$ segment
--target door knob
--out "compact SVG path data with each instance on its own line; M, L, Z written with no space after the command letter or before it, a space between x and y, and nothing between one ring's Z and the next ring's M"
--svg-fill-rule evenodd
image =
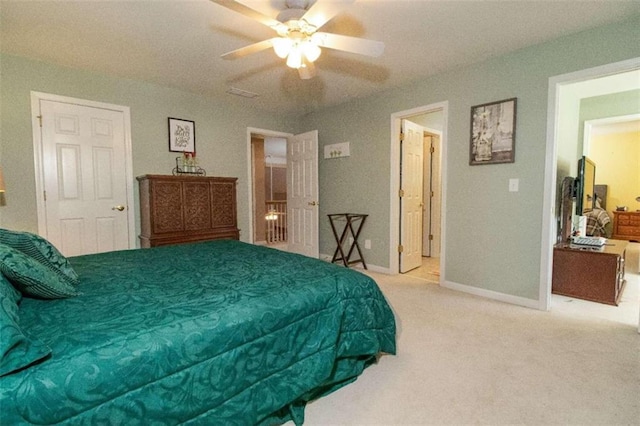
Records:
M119 205L112 207L112 211L113 210L123 211L125 208L125 206Z
M308 205L313 206L319 205L320 204L315 201L311 201L313 202L308 202Z

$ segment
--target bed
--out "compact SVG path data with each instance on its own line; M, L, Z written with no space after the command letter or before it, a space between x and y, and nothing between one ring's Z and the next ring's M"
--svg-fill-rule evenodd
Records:
M0 258L4 282L3 307L24 337L22 352L36 351L35 360L8 373L4 367L0 381L0 424L207 424L281 424L290 420L302 425L306 403L327 394L355 380L367 366L378 361L381 354L395 354L395 317L375 282L359 272L314 259L236 241L227 240L113 252L68 258L67 267L77 274L76 296L51 299L28 297L5 284L13 280L5 271L12 258Z

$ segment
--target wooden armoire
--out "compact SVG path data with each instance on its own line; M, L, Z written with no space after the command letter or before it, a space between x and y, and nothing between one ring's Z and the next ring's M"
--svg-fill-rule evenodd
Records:
M140 243L143 248L218 239L239 239L239 230L237 226L236 184L237 178L221 177L210 177L186 175L173 176L167 175L145 175L137 178L139 184L141 227Z

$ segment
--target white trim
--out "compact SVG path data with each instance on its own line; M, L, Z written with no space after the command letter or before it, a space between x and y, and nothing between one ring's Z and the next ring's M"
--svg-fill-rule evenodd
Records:
M441 251L440 258L441 282L443 278L445 269L446 237L446 207L447 167L447 144L448 100L391 114L390 137L390 206L389 229L389 264L388 273L396 276L399 272L399 265L397 248L399 241L400 226L399 221L399 201L398 197L400 166L400 143L399 139L401 119L441 110L443 111L443 129L441 135L441 188L442 192L441 211Z
M351 266L351 268L360 270L361 271L366 271L390 275L390 271L389 268L387 268L380 266L367 263L367 269L365 270L362 264L355 264Z
M555 202L556 196L557 162L557 117L559 113L559 93L562 86L608 75L621 73L640 69L640 58L631 59L549 78L547 125L547 134L544 181L544 195L542 206L542 222L540 278L538 310L549 310L551 298L552 262L553 246L556 241Z
M268 137L275 137L288 138L293 136L293 133L288 133L270 130L248 127L247 130L247 160L248 168L247 172L248 176L247 183L248 181L248 192L249 232L247 241L252 244L255 243L254 238L254 216L253 183L253 164L251 138L252 134Z
M515 296L476 287L460 284L448 281L441 282L442 287L475 295L498 301L534 309L538 309L538 301L531 299Z
M129 248L137 247L135 227L134 189L132 161L132 150L130 110L129 106L124 106L40 92L31 91L32 132L33 136L36 196L38 227L38 233L47 238L46 209L43 195L44 191L44 179L42 167L43 163L42 154L42 145L39 116L40 112L40 101L50 101L122 112L124 121L125 153L125 175L127 198L127 211Z
M583 144L583 155L588 155L590 148L592 132L594 127L605 125L629 122L632 121L640 120L640 114L629 114L631 115L617 116L598 119L588 120L584 121Z
M374 265L367 263L367 271L379 273L387 275L391 275L389 268L381 267L383 266ZM320 253L319 259L327 262L331 264L332 255ZM359 263L349 267L351 268L360 270L365 271L364 267ZM342 266L343 264L338 261L334 264Z

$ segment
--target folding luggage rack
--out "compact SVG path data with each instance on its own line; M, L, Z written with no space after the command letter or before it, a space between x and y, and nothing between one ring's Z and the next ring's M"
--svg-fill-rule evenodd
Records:
M358 242L358 238L368 215L364 214L344 213L339 214L328 214L331 226L337 245L332 258L332 263L338 262L342 261L345 267L353 264L362 263L365 270L367 267ZM353 239L346 255L343 249L344 243L350 235ZM336 227L340 222L344 222L344 227L339 234ZM359 259L350 259L356 249L359 255Z

